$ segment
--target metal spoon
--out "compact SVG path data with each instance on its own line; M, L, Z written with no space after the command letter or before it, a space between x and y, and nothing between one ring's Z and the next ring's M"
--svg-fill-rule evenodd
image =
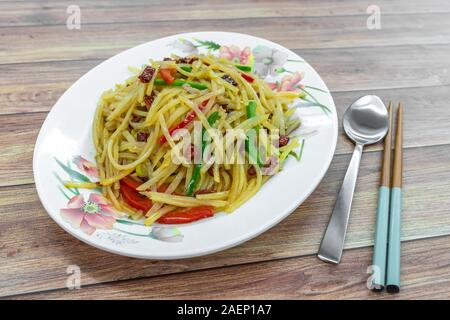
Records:
M318 256L322 261L338 264L341 258L343 249L345 236L349 218L354 191L358 174L361 156L365 145L376 143L384 138L388 131L389 125L389 119L388 112L386 107L379 97L372 95L368 95L360 98L353 103L346 111L343 118L343 127L347 135L356 145L348 168L346 173L334 208L326 230L319 249Z

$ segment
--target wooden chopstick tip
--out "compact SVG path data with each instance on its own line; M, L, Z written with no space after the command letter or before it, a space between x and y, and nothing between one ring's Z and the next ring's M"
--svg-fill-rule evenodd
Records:
M398 104L397 111L397 116L400 117L402 117L403 113L403 105L400 101ZM398 122L398 123L402 121L402 119L401 118L397 120Z
M396 135L396 139L398 142L398 146L401 147L402 147L403 131L403 106L401 102L398 103L397 114L397 124Z
M403 145L403 105L399 102L397 112L397 122L395 138L395 146L394 157L393 174L392 187L397 187L402 188L403 164L403 149L402 151Z
M392 139L393 115L393 108L392 103L393 102L389 101L388 108L388 114L389 128L384 141L384 151L382 164L381 171L381 179L380 186L390 187L391 173L390 174L391 168L391 161Z

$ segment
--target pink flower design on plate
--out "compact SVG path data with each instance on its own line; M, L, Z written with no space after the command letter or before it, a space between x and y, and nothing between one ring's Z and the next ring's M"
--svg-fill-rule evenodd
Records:
M94 177L98 177L98 172L97 168L95 164L87 160L81 156L77 156L73 158L73 162L78 168L80 170L84 173L90 176Z
M79 169L84 173L91 176L91 177L95 177L98 178L98 175L97 166L91 162L87 160L81 156L76 156L78 157L73 157L73 162L77 167Z
M283 91L284 92L295 92L300 91L299 87L303 87L303 85L299 83L302 79L302 75L300 72L296 72L291 74L287 74L283 76L280 83L267 83L270 88L279 92Z
M245 48L241 50L240 48L234 45L230 45L232 46L221 46L219 50L220 50L220 57L233 62L236 63L246 65L249 63L249 59L251 55L251 50L249 47L245 47Z
M69 223L72 227L81 229L85 233L89 235L93 234L96 229L112 229L113 225L118 217L122 216L122 214L116 210L108 200L100 194L91 193L87 202L85 201L82 195L78 195L71 198L68 203L66 208L60 209L60 213L63 220Z

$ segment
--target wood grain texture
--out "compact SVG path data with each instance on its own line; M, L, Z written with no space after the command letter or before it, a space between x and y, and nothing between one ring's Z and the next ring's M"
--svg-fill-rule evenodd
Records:
M290 49L304 49L386 47L404 45L430 45L450 43L450 13L437 13L435 14L410 14L407 19L402 15L391 15L383 20L381 30L369 30L366 26L368 15L352 16L338 16L328 20L321 17L297 17L245 19L174 21L143 21L139 23L81 24L81 30L67 30L66 25L10 27L0 28L0 64L79 59L104 59L124 50L158 38L184 32L205 31L223 31L242 32L272 40ZM390 50L391 54L401 53L397 50ZM403 54L402 58L408 56Z
M240 1L238 6L233 1L156 0L152 1L88 0L38 1L0 1L0 92L0 272L0 297L28 293L34 294L18 298L255 298L304 298L315 299L368 298L450 298L449 254L450 216L450 147L448 98L450 94L450 7L449 0L376 0L381 10L381 30L368 30L366 26L368 0ZM342 264L337 267L324 264L314 257L350 157L352 146L340 130L336 155L326 176L311 197L282 223L245 244L210 256L174 261L146 261L117 256L95 249L73 238L55 224L42 207L36 193L32 175L32 154L38 131L51 107L70 85L99 62L123 50L160 37L178 32L216 30L242 32L269 39L292 49L308 61L320 73L332 92L340 119L347 105L363 94L377 94L385 101L404 102L404 192L403 245L402 294L394 296L376 295L365 288L367 266L371 261L376 199L381 159L381 144L369 147L363 157ZM66 291L67 265L80 265L84 289L73 292ZM67 6L80 5L82 16L82 29L70 31L66 29Z
M436 87L401 89L377 90L370 91L371 94L377 94L387 103L389 99L403 102L405 106L405 123L404 144L405 148L450 144L450 136L448 132L448 125L450 121L450 110L447 106L448 97L450 92L450 86L440 86ZM39 129L46 116L46 112L20 114L20 105L13 109L18 113L6 115L0 115L0 147L3 151L3 157L0 157L0 186L6 186L33 183L32 166L32 157L35 143ZM370 92L360 91L338 92L333 95L338 112L339 124L346 108L357 98ZM346 154L352 152L353 144L348 140L340 127L336 154ZM384 147L380 144L367 147L366 151L377 151ZM45 97L38 95L45 100L39 102L42 106L47 98L54 99L52 95ZM32 103L28 98L24 98L24 103ZM14 170L11 170L11 162L15 163ZM424 117L424 113L430 115ZM31 108L31 111L38 111Z
M83 281L84 285L118 280L254 262L312 254L316 252L335 200L335 196L342 180L350 155L341 155L335 157L325 178L313 194L292 214L277 226L256 238L235 248L209 256L184 260L166 261L146 261L117 256L99 250L82 243L65 232L55 224L43 209L36 195L33 185L6 187L0 188L0 216L2 220L0 227L0 260L0 296L51 289L64 288L67 277L66 266L74 264L80 266L83 271ZM405 149L404 205L402 240L418 239L450 234L450 199L448 193L450 182L450 145ZM373 237L381 152L372 152L364 155L356 191L346 243L346 248L364 247L372 244ZM345 252L342 260L346 260Z
M431 46L404 46L384 48L370 48L311 50L294 50L304 58L317 70L332 92L355 91L372 91L383 97L384 92L375 92L375 90L397 88L414 88L408 91L399 91L407 95L396 95L392 99L398 97L405 102L405 106L409 106L408 102L418 103L425 108L429 105L441 99L450 93L450 62L447 58L450 54L450 45L435 45ZM0 78L0 114L48 111L67 88L85 73L101 62L100 60L81 60L76 61L68 61L0 65L0 73L9 76ZM396 94L396 90L386 91L386 99L391 99L389 95ZM438 89L427 87L443 85L447 87ZM352 93L356 99L358 93ZM12 82L11 75L16 75ZM415 97L411 102L410 96ZM26 74L27 76L17 76Z
M369 277L367 269L371 263L372 253L371 247L347 251L345 257L339 265L324 264L314 256L310 256L232 267L151 278L116 282L99 285L83 287L78 290L60 290L16 297L22 299L187 299L298 299L450 299L450 293L450 236L402 243L402 269L401 290L400 294L376 293L367 289L366 284Z
M56 1L58 2L38 1L25 1L15 2L13 6L9 3L0 3L0 26L53 25L66 23L67 15L66 10L69 5L78 5L82 11L83 24L115 23L151 21L185 20L224 19L274 17L286 17L299 16L304 17L315 16L364 15L371 1L349 0L340 1L337 7L334 0L317 1L313 0L302 1L282 0L273 1L269 0L263 1L240 0L238 11L236 3L231 1L209 0L206 6L201 1L185 0L167 0L161 1L135 0L125 4L119 0L98 0L94 1L82 0ZM415 1L414 5L405 6L403 0L378 0L377 5L381 7L384 15L399 14L434 13L450 13L450 8L446 0L425 0Z
M25 184L34 182L32 170L32 161L34 146L38 133L39 129L45 119L46 113L33 113L35 114L4 116L0 117L0 147L2 151L2 157L0 157L0 186Z

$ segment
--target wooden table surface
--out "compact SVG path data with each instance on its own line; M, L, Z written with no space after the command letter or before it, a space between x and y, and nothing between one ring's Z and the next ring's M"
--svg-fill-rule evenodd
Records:
M450 298L450 2L446 0L428 0L256 1L141 0L133 1L108 0L88 1L6 1L0 0L0 148L2 152L0 159L0 297L21 298L136 298L187 299L210 298L341 299ZM336 267L319 261L315 255L352 151L352 145L340 131L335 157L325 177L317 189L299 208L280 224L256 238L239 246L216 254L192 259L168 261L148 261L122 257L98 250L73 238L54 223L43 208L36 193L32 172L32 155L37 134L48 112L62 93L83 74L105 59L123 50L153 39L181 32L215 30L242 32L269 39L290 48L307 60L320 74L332 92L340 117L350 103L363 94L377 94L385 101L401 101L405 104L404 161L404 207L402 237L402 292L396 295L372 293L366 287L367 269L371 262L377 192L382 144L367 148L363 156L342 263ZM81 290L68 290L66 286L68 265L78 265L81 269ZM74 4L81 8L81 30L67 30L67 7ZM381 11L381 30L368 30L366 22L370 15L365 12L370 4L378 5Z

